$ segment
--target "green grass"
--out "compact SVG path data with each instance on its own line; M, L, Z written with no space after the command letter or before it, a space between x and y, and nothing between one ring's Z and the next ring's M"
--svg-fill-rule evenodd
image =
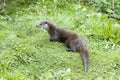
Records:
M10 21L6 21L5 17L1 15L0 16L0 79L3 80L119 80L120 78L120 44L120 32L118 31L120 24L115 21L111 19L108 19L106 15L100 14L94 11L92 8L88 7L83 7L82 5L76 4L62 3L61 5L57 3L52 5L47 5L52 3L46 1L42 3L41 4L39 0L36 4L33 4L23 8L17 11L11 15L12 20ZM89 63L89 69L87 73L84 72L80 55L76 52L66 52L66 48L63 43L55 42L48 42L45 40L49 40L49 36L47 32L43 30L39 29L35 27L37 23L44 19L48 19L62 27L73 31L84 37L88 44L90 56Z

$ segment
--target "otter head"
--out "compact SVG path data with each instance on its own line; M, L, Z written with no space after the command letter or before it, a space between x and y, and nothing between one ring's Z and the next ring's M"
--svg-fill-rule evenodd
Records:
M38 28L42 28L46 30L49 30L49 21L42 21L37 25L35 26Z

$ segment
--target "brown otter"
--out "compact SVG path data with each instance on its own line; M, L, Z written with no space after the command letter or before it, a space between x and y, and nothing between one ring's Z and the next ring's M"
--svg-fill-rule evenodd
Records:
M87 72L88 70L88 55L89 57L87 45L84 39L77 34L71 31L64 29L63 29L52 23L50 21L44 20L45 21L41 21L36 27L42 28L47 30L50 36L50 39L48 40L52 41L56 41L64 43L67 48L66 50L69 51L79 52L81 54L84 67L84 71Z

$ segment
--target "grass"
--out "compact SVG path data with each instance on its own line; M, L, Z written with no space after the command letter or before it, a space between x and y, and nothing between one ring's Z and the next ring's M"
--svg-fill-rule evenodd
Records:
M35 3L37 4L33 4L16 11L16 12L11 15L12 20L7 22L4 16L0 15L1 22L0 23L0 79L3 80L119 80L120 78L120 57L119 59L120 53L120 32L118 31L120 24L115 21L111 19L108 19L106 15L96 12L92 8L83 6L78 4L73 4L65 3L65 7L64 4L58 4L56 1L56 4L50 5L51 3L46 1L41 3L39 1ZM53 42L49 42L45 41L50 38L47 32L43 30L39 29L35 27L37 23L44 19L48 19L62 27L67 29L72 30L85 38L88 44L90 56L89 63L89 69L87 73L84 73L80 55L77 53L70 52L66 52L66 48L63 43ZM116 29L116 24L117 26L118 29Z

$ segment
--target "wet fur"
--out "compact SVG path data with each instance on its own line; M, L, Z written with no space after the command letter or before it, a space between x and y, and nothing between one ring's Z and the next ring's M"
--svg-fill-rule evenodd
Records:
M61 28L56 25L51 23L52 22L46 21L42 21L35 27L43 28L47 30L50 36L50 39L48 40L52 41L56 41L64 43L67 48L66 50L69 51L79 52L81 55L84 67L84 71L87 72L88 70L88 54L89 56L87 46L85 40L77 34L71 31L64 29Z

